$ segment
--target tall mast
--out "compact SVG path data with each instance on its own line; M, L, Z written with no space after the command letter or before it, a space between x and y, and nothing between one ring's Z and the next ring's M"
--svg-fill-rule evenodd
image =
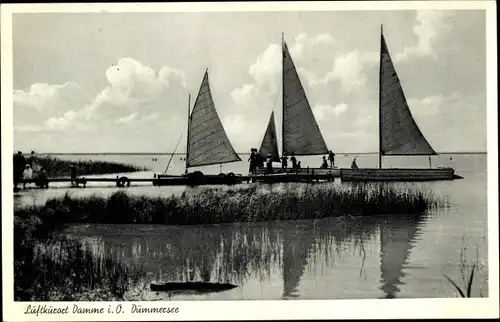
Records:
M381 125L382 118L381 114L382 112L382 108L381 104L382 98L382 60L383 32L383 25L381 25L380 52L379 74L379 127L379 169L383 168L382 167L382 123Z
M284 150L285 138L284 134L285 134L284 129L284 125L285 119L284 121L285 105L285 95L284 91L285 85L284 79L285 75L284 65L285 47L284 34L282 31L282 132L281 130L282 136L282 155L284 154ZM278 158L280 157L279 155Z
M185 170L187 173L188 165L188 161L189 145L190 127L190 104L191 94L189 94L188 99L188 116L187 121L188 119L187 139L186 151L185 166Z

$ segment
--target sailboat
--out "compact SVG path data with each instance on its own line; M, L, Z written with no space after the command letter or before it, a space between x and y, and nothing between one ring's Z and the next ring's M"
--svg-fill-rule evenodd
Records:
M390 55L383 33L383 27L381 27L381 39L379 81L379 168L341 169L341 180L346 181L418 181L453 180L461 177L454 174L454 168L431 168L431 156L437 154L420 130L411 113L398 76ZM421 168L382 168L382 156L429 156L429 169Z
M222 164L242 161L234 149L226 133L220 118L215 108L215 104L211 93L208 72L208 68L205 72L192 112L190 109L190 99L189 99L188 107L187 145L185 163L185 174L174 176L165 174L168 168L163 175L158 175L153 184L157 185L190 184L222 184L235 183L238 181L234 173L231 172L227 174L222 173ZM221 172L217 175L205 175L200 171L188 172L189 168L213 165L220 164Z
M282 38L282 125L281 129L282 133L282 155L290 156L327 155L328 149L320 129L317 123L294 63L287 46L286 42ZM260 156L266 159L270 153L273 162L280 162L277 140L276 130L273 110L259 151ZM321 170L326 172L331 170L318 168L309 168L316 171ZM297 171L308 171L308 169L293 169ZM279 173L281 169L275 169L273 173Z

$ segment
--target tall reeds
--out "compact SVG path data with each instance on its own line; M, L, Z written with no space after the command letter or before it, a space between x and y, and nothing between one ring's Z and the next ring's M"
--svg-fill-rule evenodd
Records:
M62 160L57 158L45 156L41 157L36 156L27 158L27 162L30 164L36 163L44 168L50 177L65 176L70 176L70 168L73 164L77 169L78 175L94 175L131 172L143 171L147 171L148 169L144 167L140 167L130 164L126 164L115 162L83 160L76 161Z
M472 293L473 285L477 278L475 279L480 268L479 255L479 250L477 246L476 251L476 259L472 262L468 259L466 255L467 249L467 245L465 245L465 235L462 239L462 245L460 255L459 265L460 276L459 281L455 281L447 274L443 272L444 278L452 285L459 295L463 298L469 298L474 297ZM483 297L482 290L479 290L480 294L479 293L480 297Z
M312 186L296 185L288 185L281 189L269 191L262 186L256 185L240 188L206 188L195 194L185 193L168 197L131 196L123 192L116 192L107 199L96 196L81 198L72 198L68 194L61 198L48 200L44 206L35 206L16 210L16 215L23 216L34 214L55 224L67 222L80 223L151 224L195 225L280 220L314 219L344 216L369 216L373 215L421 213L433 208L445 205L443 200L421 190L382 185L369 185L347 186L325 184Z
M14 228L14 300L19 301L91 301L120 300L134 276L126 266L103 256L98 256L78 240L67 238L52 238L49 224L34 216L23 218L15 217Z

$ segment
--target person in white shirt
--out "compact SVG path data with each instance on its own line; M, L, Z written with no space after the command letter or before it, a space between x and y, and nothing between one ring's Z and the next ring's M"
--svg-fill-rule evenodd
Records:
M33 176L33 172L29 164L27 164L23 172L23 188L26 189L26 185L27 181L31 180Z

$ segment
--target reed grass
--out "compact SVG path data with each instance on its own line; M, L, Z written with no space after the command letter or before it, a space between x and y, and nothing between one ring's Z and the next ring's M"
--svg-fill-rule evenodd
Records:
M311 186L289 185L280 190L267 191L258 185L240 188L206 188L195 194L184 193L167 197L131 196L122 191L114 193L108 198L93 196L81 198L75 198L67 194L63 198L49 199L44 206L32 206L16 210L14 214L24 217L31 215L37 215L46 222L61 223L94 223L192 225L281 220L315 219L344 216L369 216L373 215L421 213L431 209L445 205L443 200L432 195L432 193L410 188L400 188L384 185L368 185L348 186L323 184Z
M460 281L456 281L451 278L447 273L442 273L444 277L455 289L459 295L463 298L469 298L474 297L472 293L473 286L475 281L476 281L475 277L480 269L479 256L479 250L477 245L476 250L476 256L475 260L471 262L466 256L467 246L464 241L465 235L462 239L462 245L460 255L459 265L460 277ZM480 292L479 296L483 297L482 291L480 288L479 292Z
M130 280L135 277L126 266L103 256L97 256L79 240L67 238L54 238L48 233L47 226L41 220L32 216L22 219L16 216L14 226L14 297L16 301L113 301L120 300L130 285Z
M43 157L36 156L35 158L31 157L26 159L29 164L33 164L34 161L45 169L49 177L66 176L70 176L70 166L74 164L78 171L78 175L94 175L131 172L144 171L148 171L148 168L144 167L140 167L130 164L126 164L114 162L83 160L76 161L62 160L54 157L42 156Z

